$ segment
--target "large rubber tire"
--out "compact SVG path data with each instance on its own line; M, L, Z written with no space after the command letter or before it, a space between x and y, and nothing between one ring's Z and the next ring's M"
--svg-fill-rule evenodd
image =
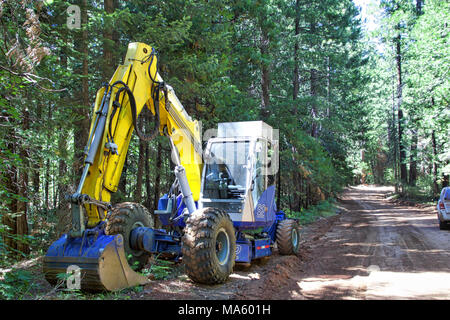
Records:
M124 202L115 206L111 212L106 224L105 231L106 235L111 235L122 234L124 241L124 248L125 254L131 267L136 270L139 270L143 268L147 262L150 254L142 250L135 250L130 247L130 238L132 230L137 227L154 227L154 220L152 216L146 208L140 204L128 202Z
M225 282L229 277L233 270L235 264L236 250L236 243L235 230L232 222L228 214L216 208L205 208L196 211L187 219L182 242L182 251L186 272L190 279L198 283L207 284L217 284Z
M299 227L297 221L290 219L287 219L280 221L277 227L276 234L276 241L279 252L282 255L296 255L298 252L300 240L299 231Z

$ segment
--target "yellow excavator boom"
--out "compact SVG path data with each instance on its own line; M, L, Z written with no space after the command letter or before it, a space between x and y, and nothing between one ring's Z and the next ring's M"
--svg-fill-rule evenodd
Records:
M167 85L160 85L164 82L157 70L157 58L154 48L143 43L134 42L129 44L127 53L123 65L119 65L108 84L100 89L97 93L90 130L88 145L93 142L98 119L101 115L102 103L109 103L107 110L105 130L98 149L90 166L81 191L92 199L104 202L110 202L111 194L117 191L128 149L136 123L133 117L133 107L135 107L135 117L139 116L144 107L148 108L154 116L159 118L159 135L169 135L178 151L181 164L185 169L194 200L198 200L200 192L201 176L201 150L200 123L196 120L192 120L176 96L174 90ZM101 207L85 203L88 219L88 227L94 226L105 219L105 212ZM109 101L105 101L105 93L109 94Z

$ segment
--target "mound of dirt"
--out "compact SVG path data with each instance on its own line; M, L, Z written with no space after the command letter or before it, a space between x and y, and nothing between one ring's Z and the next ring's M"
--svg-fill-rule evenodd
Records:
M239 300L259 299L264 300L274 300L285 299L289 297L289 293L284 294L280 293L280 287L283 287L289 284L292 280L291 275L302 271L301 268L301 259L297 256L284 256L274 255L272 258L263 269L259 270L259 278L257 281L253 281L240 287L238 291L233 298Z

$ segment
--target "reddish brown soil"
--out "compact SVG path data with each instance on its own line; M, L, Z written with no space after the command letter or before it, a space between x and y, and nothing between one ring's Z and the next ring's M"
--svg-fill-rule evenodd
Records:
M275 254L246 268L237 268L226 284L214 286L204 286L193 283L183 275L173 280L155 281L145 287L143 291L132 298L143 299L302 299L450 299L450 231L439 230L434 206L407 206L386 200L387 195L392 191L390 187L360 186L346 189L340 200L341 212L335 216L320 219L302 229L302 244L298 256L279 256L275 249Z

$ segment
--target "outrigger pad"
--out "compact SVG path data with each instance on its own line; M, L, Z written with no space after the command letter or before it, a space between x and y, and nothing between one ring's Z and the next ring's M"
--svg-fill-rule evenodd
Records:
M146 284L150 281L144 276L134 272L128 264L125 254L122 235L106 235L102 230L96 234L73 239L66 234L52 244L44 258L43 271L48 282L53 285L58 285L63 281L64 286L67 285L65 277L58 277L58 274L65 274L70 270L80 270L79 279L72 278L75 287L79 284L79 289L86 291L115 291L129 287Z

